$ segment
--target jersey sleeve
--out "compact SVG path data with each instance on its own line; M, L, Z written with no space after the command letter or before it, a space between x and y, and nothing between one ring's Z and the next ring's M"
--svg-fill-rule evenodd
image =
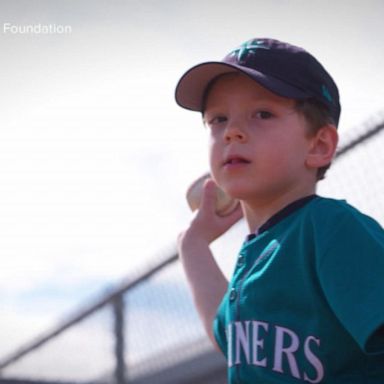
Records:
M328 222L330 228L322 246L322 254L318 263L318 271L320 283L327 300L333 311L345 328L352 336L364 352L368 354L384 354L384 336L383 332L384 322L384 232L382 227L372 219L353 209L344 209L331 216L332 223Z

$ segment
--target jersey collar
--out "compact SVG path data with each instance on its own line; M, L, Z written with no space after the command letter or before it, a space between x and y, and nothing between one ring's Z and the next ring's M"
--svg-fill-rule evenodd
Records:
M260 227L256 233L250 234L247 237L247 242L269 229L288 216L299 209L318 196L319 195L313 194L296 200L280 210L276 213L262 225Z

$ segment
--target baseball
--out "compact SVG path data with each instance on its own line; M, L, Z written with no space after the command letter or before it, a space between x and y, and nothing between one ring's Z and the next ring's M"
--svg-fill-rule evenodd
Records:
M198 209L200 205L204 183L208 179L212 177L208 174L205 174L192 183L188 189L186 195L187 201L191 210L194 211ZM216 213L221 216L225 216L230 214L234 210L235 210L238 204L238 200L232 198L226 194L223 190L216 186Z

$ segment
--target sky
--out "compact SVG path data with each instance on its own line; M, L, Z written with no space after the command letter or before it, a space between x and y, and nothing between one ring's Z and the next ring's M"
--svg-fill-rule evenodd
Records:
M377 0L358 1L296 0L247 1L109 0L0 0L0 242L0 292L2 300L0 322L2 331L9 336L0 348L0 356L44 330L74 308L118 281L145 263L173 250L177 235L191 219L184 192L193 180L207 171L207 137L199 115L179 108L174 102L174 89L177 81L185 70L201 61L220 60L228 52L252 37L272 37L304 47L318 58L334 77L340 89L342 108L340 133L346 137L371 119L383 114L384 86L384 2ZM23 33L18 27L38 25L70 26L70 33ZM223 241L221 250L234 254L246 230L241 223L232 237ZM329 188L329 193L340 193Z

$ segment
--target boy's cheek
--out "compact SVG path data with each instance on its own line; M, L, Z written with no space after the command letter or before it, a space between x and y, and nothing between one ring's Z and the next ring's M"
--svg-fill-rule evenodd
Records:
M215 164L214 163L218 161L219 157L221 154L220 146L215 142L212 141L209 146L209 159L211 166Z
M213 134L212 131L209 136L209 141L210 147L212 147L218 144L219 142L219 138L217 134Z
M215 182L219 181L218 180L220 164L218 158L217 160L217 155L216 157L212 156L210 156L209 163L210 171L211 175Z

